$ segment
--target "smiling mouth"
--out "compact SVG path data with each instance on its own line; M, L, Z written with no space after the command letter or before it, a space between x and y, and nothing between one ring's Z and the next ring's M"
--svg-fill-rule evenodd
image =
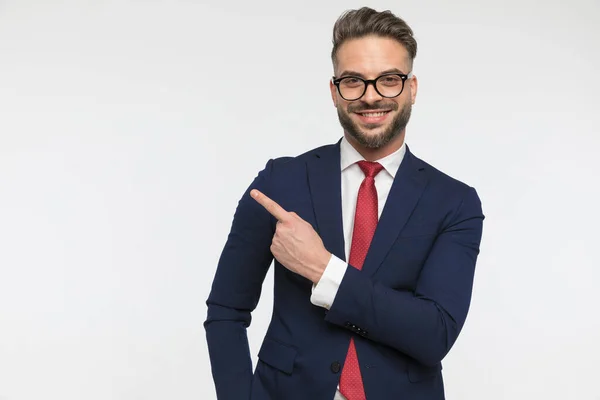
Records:
M392 111L390 110L386 110L388 111L370 112L358 112L356 113L362 116L371 118L376 117L382 117Z
M371 125L376 124L374 125L379 125L387 121L387 117L391 112L392 110L370 110L366 111L355 112L355 113L360 121L364 124Z

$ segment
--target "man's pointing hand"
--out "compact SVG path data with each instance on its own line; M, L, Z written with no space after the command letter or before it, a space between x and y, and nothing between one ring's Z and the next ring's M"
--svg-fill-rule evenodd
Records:
M316 284L320 279L331 257L331 253L326 250L320 237L309 223L305 221L294 212L288 212L274 201L254 188L249 194L272 215L278 220L274 237L270 248L273 255L281 264L291 271L299 274Z

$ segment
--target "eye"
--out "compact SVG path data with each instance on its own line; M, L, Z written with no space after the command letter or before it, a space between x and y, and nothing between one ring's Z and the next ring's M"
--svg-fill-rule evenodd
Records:
M344 78L339 82L343 85L349 87L356 87L362 85L363 83L360 79L352 77L346 77L348 78Z
M395 75L390 75L382 77L379 81L380 83L387 86L394 86L398 85L402 83L402 80L399 76Z

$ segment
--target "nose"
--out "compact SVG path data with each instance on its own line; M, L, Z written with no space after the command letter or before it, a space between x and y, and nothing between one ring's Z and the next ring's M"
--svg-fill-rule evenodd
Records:
M375 86L374 83L367 84L365 95L364 93L362 100L367 103L374 103L374 102L382 100L384 98L375 90Z

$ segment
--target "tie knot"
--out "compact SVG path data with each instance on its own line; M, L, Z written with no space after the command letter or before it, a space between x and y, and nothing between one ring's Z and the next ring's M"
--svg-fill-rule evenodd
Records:
M370 177L372 178L376 176L383 168L383 166L377 162L366 161L364 160L358 162L359 167L361 168L366 177Z

